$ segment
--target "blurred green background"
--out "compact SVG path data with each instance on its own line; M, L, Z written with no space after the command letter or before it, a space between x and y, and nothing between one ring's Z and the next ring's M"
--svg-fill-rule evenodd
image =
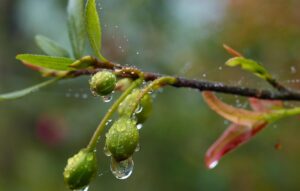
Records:
M109 59L123 64L134 65L145 70L200 79L221 81L228 84L260 88L269 88L266 83L239 69L223 67L224 63L229 56L222 48L222 44L226 43L248 56L261 62L281 81L290 87L299 88L300 51L300 1L294 0L180 0L176 1L168 0L101 0L98 7L101 12L103 32L104 54ZM289 118L270 126L247 144L226 156L214 170L207 170L204 165L204 156L206 151L229 124L208 108L197 91L184 89L167 88L163 91L156 94L154 112L141 131L141 151L134 155L135 168L131 178L122 181L115 179L109 170L109 158L99 151L100 174L90 186L90 190L141 190L145 191L160 190L264 190L300 190L300 160L299 117ZM62 173L67 159L87 144L94 130L110 103L104 103L90 94L87 81L89 77L84 77L74 80L67 80L21 99L0 104L0 190L19 191L60 191L67 190L63 183ZM0 0L0 92L5 92L25 87L43 80L38 74L28 69L13 58L19 53L41 53L34 43L34 35L41 34L61 42L65 47L70 49L67 34L65 8L68 0ZM236 106L248 105L244 98L219 95ZM274 149L274 144L282 144L282 149L278 150ZM101 152L103 146L103 139L98 147Z

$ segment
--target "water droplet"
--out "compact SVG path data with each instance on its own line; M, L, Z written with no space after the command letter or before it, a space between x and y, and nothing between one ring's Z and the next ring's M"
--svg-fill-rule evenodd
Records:
M105 144L103 151L104 149L104 154L109 157L110 156L112 155L107 146Z
M88 191L89 187L89 186L86 187L81 189L75 190L73 191Z
M291 66L290 69L291 73L293 74L297 73L296 67L295 66Z
M82 93L82 99L87 99L88 98L88 94L84 93L83 95Z
M135 114L138 114L142 112L143 108L143 107L140 106L142 105L138 105L135 111Z
M108 126L112 121L112 119L110 119L106 122L106 126Z
M143 128L143 124L137 124L137 129L139 130Z
M126 160L119 162L115 161L115 159L111 158L111 163L110 167L111 171L116 178L121 180L129 178L133 171L134 163L131 157Z
M68 98L72 96L71 95L70 93L66 93L66 97Z
M214 168L218 165L218 161L215 161L211 162L208 166L209 169L213 169Z
M79 93L75 93L74 96L75 98L79 98L80 96L80 94Z
M218 69L221 70L223 69L222 66L219 66Z
M103 101L106 103L110 102L112 100L113 96L111 95L107 95L109 96L102 96Z
M206 78L206 74L203 74L202 77Z
M139 152L141 147L140 148L140 144L139 143L135 149L135 152Z
M136 55L139 55L141 53L138 51L137 50Z

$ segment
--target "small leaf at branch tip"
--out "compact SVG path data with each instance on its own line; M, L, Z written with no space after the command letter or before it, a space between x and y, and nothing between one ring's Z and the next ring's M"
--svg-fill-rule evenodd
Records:
M245 57L236 57L229 59L225 64L228 66L234 67L237 66L241 66L241 68L252 73L265 80L273 79L272 78L272 77L265 68L256 62L256 61L244 58Z
M79 59L82 55L84 51L86 38L85 24L84 17L84 0L69 0L68 3L67 9L68 15L68 26L69 38L71 42L74 57Z
M59 45L58 43L46 37L41 35L37 35L35 38L36 43L40 48L43 52L50 56L65 57L69 57L69 54L67 50Z
M92 48L97 57L102 61L106 61L108 60L104 58L101 53L102 36L101 25L99 15L97 11L96 2L95 0L88 0L86 5L86 9L85 18L86 28L88 36L89 41Z
M223 48L230 54L235 57L243 57L243 55L229 46L225 44L223 44Z
M42 55L26 54L20 54L16 56L16 60L17 59L21 61L26 65L30 65L32 67L41 68L45 68L54 70L67 71L74 70L68 66L74 62L74 60L73 59L64 57L58 57Z

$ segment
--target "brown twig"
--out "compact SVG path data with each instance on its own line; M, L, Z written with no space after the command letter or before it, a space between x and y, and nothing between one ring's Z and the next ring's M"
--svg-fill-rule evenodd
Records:
M212 91L221 93L230 94L248 97L254 97L260 99L278 100L291 101L300 101L300 93L294 90L284 91L279 91L273 92L269 90L262 90L258 89L235 86L226 85L220 82L214 82L202 80L189 79L182 77L176 77L177 81L171 86L181 88L189 88L196 89L200 91ZM95 64L96 68L90 69L85 69L73 71L69 74L73 77L76 77L84 75L90 75L104 69L108 69L114 71L118 77L136 79L142 71L136 68L127 67L109 62L109 63L105 62L101 62L95 59L96 63ZM156 79L167 75L160 74L149 72L143 72L145 81L152 81Z

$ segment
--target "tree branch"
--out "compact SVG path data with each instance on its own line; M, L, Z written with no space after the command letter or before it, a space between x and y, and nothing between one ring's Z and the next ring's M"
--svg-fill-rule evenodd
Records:
M196 89L200 91L212 91L226 94L230 94L242 96L247 97L254 97L260 99L276 100L291 101L300 101L300 92L293 90L289 89L288 91L278 91L274 92L269 90L258 89L243 87L226 85L226 84L219 82L214 82L202 80L189 79L182 77L176 77L177 81L173 84L171 86L178 88L189 88ZM90 69L83 69L69 72L72 77L77 77L83 75L89 75L94 74L99 71L104 69L108 69L114 71L118 77L136 79L142 71L136 68L128 67L117 64L110 62L101 62L96 59L92 59L95 61L94 66L96 68ZM150 72L143 72L145 81L152 81L158 78L168 76L168 75L159 74Z

